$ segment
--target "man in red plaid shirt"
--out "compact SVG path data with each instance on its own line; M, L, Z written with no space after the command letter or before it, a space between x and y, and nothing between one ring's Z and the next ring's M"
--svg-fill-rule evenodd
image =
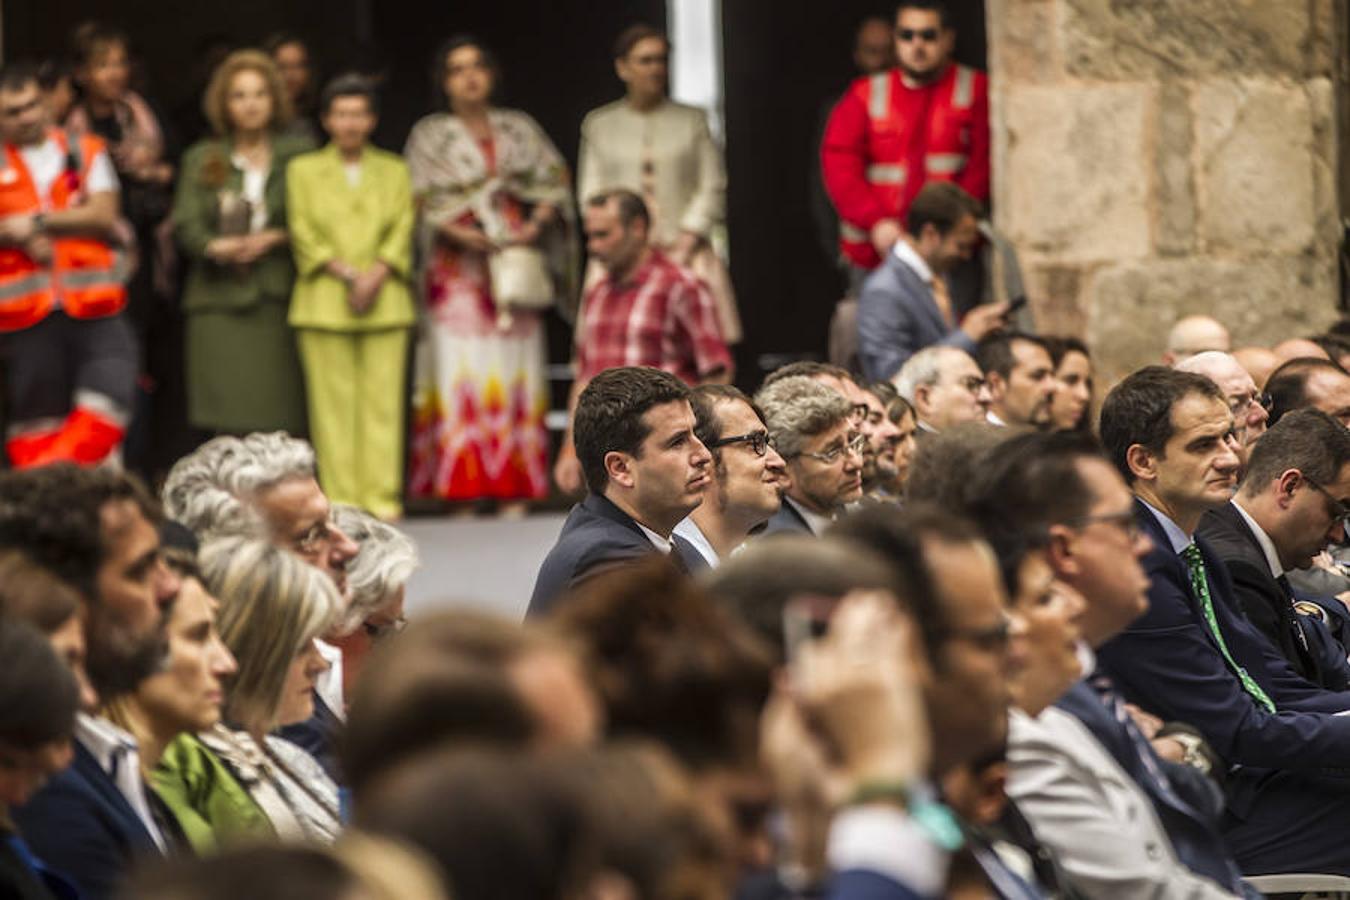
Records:
M720 332L714 298L704 283L648 243L650 215L642 198L629 190L615 189L590 197L583 214L589 255L602 265L606 274L586 292L577 323L574 362L576 373L569 400L569 426L553 473L561 489L572 494L581 489L581 474L572 443L570 417L580 393L594 376L606 369L621 366L648 366L668 371L689 384L730 381L733 369L732 358Z

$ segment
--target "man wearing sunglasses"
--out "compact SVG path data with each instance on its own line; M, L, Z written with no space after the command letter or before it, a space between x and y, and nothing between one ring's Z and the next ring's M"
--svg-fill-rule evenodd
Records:
M782 507L768 522L764 534L792 531L819 536L848 504L858 501L862 495L863 454L867 440L860 430L851 402L832 389L808 377L796 376L776 380L756 394L755 401L763 411L772 445L785 462L785 481Z
M990 190L990 141L986 74L951 61L956 37L947 7L941 0L902 0L895 16L895 37L899 68L857 79L836 106L827 125L821 147L822 172L826 188L840 216L840 250L847 259L861 273L874 269L900 238L909 204L928 181L953 181L981 203L988 201Z
M712 454L712 480L703 491L703 502L675 528L674 534L687 539L712 568L717 566L746 541L752 531L765 524L781 507L781 490L786 484L784 460L771 445L762 412L740 390L728 385L704 385L693 389L690 399L695 417L695 435Z
M1350 850L1342 836L1350 825L1350 782L1327 770L1344 771L1350 748L1350 691L1329 691L1303 678L1245 614L1226 564L1214 547L1196 531L1207 511L1227 506L1235 491L1238 462L1232 415L1223 392L1208 378L1153 365L1127 376L1104 400L1101 417L1102 443L1135 494L1138 523L1154 546L1142 561L1150 582L1148 611L1125 631L1099 648L1098 658L1127 699L1165 719L1194 725L1224 763L1226 798L1223 832L1244 874L1314 872L1350 875ZM1313 517L1325 535L1341 528L1330 523L1348 488L1343 467L1333 464L1318 485L1332 494L1330 499L1306 483L1307 471L1283 469L1273 478L1257 477L1250 484L1283 482L1283 496L1271 496L1275 504L1298 504L1299 514ZM1255 449L1252 468L1266 468Z
M1232 577L1235 595L1251 623L1259 628L1304 679L1331 690L1344 690L1350 682L1345 650L1332 640L1319 621L1299 615L1286 572L1306 568L1329 543L1345 540L1346 497L1350 497L1350 432L1324 413L1308 409L1289 413L1254 446L1246 476L1234 501L1204 515L1198 532L1212 545Z

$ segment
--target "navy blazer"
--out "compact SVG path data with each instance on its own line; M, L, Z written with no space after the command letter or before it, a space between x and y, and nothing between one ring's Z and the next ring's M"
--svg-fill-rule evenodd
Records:
M541 565L527 612L531 616L546 613L563 594L589 576L610 565L646 556L658 551L636 522L616 505L603 496L591 493L573 508L562 526L558 540ZM706 561L696 548L680 536L672 536L672 561L687 571L694 572L708 568Z
M916 272L892 253L886 253L882 262L865 280L859 294L858 325L859 357L864 374L871 381L883 381L891 379L914 353L930 345L945 344L973 353L975 343L963 330L950 328L939 310L930 288Z
M73 765L53 778L22 807L13 810L13 816L27 844L42 862L77 885L84 900L100 900L112 897L133 863L143 856L161 855L157 844L111 778L105 773L91 754L77 740Z
M830 900L922 900L922 895L886 875L866 869L840 871L831 876L826 896Z
M1291 596L1271 572L1268 561L1257 537L1241 514L1231 502L1204 515L1197 533L1204 537L1222 559L1233 582L1234 597L1247 619L1270 640L1300 676L1317 685L1335 691L1345 690L1350 683L1350 669L1342 652L1338 661L1323 654L1325 643L1310 622L1305 622L1293 609Z
M1142 562L1150 580L1148 611L1121 634L1105 644L1097 653L1101 665L1129 699L1165 719L1188 722L1197 728L1226 762L1247 767L1313 771L1350 769L1350 716L1332 715L1350 708L1350 693L1326 691L1300 678L1267 639L1238 612L1226 568L1202 538L1197 540L1205 562L1216 617L1230 654L1272 698L1278 712L1268 713L1254 701L1225 662L1191 592L1186 564L1173 550L1161 524L1142 503L1135 504L1139 523L1155 546ZM1245 817L1246 805L1230 780L1230 807Z
M1157 756L1141 734L1137 742L1086 681L1079 681L1055 704L1078 719L1147 795L1181 862L1192 871L1236 891L1240 890L1240 874L1220 831L1218 814L1223 799L1213 797L1214 788L1201 773L1187 766L1172 766Z

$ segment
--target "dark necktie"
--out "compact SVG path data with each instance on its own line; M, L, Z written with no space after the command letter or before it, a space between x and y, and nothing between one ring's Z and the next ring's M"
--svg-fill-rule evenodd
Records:
M1299 614L1294 604L1294 595L1288 578L1282 573L1276 580L1280 587L1287 604L1290 616L1291 627L1296 640L1305 652L1309 652L1309 646L1307 638L1303 630Z

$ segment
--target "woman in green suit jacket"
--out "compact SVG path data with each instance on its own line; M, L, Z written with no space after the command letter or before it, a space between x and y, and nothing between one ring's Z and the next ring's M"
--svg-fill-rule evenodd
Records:
M217 69L206 92L203 106L218 136L196 143L184 156L173 212L177 238L189 263L184 295L189 416L195 426L226 434L279 429L302 435L305 430L305 400L294 338L285 317L295 275L286 230L284 171L291 158L313 147L305 141L276 133L290 118L289 102L271 58L257 50L241 50L229 55Z
M323 489L332 501L361 507L384 519L400 516L405 412L403 389L410 328L416 318L409 283L414 213L408 168L400 157L367 145L377 117L377 97L370 83L359 75L337 77L324 91L320 103L322 123L332 140L326 147L293 160L286 174L291 245L299 275L294 287L289 319L297 335L308 395L309 420Z

